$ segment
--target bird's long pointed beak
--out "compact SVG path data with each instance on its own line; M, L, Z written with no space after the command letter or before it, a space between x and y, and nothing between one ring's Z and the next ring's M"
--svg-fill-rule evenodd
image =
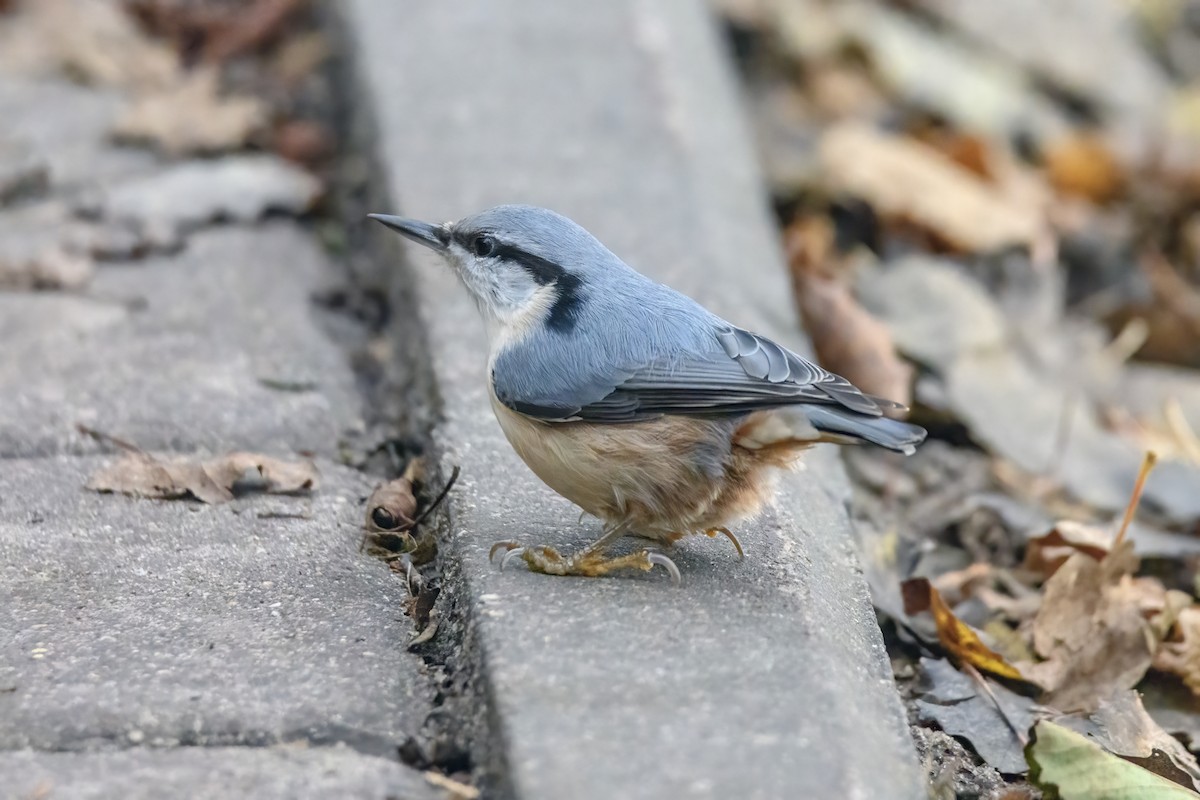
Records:
M448 235L444 226L432 224L413 219L384 214L370 213L368 217L377 221L406 237L416 242L439 252L445 252L448 248Z

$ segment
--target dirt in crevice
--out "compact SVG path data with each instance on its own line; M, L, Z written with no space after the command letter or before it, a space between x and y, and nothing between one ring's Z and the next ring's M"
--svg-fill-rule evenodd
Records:
M326 2L319 15L336 54L327 67L332 87L328 112L339 147L331 173L326 218L317 225L339 269L334 281L314 299L331 333L344 347L355 373L364 408L364 429L342 443L343 460L382 482L400 477L414 458L422 461L413 485L418 515L432 503L451 477L431 436L441 408L409 269L395 238L386 236L365 214L397 207L383 183L371 108L347 54L353 52L335 4ZM496 729L487 715L488 702L477 677L482 673L472 635L462 576L443 545L449 532L455 488L446 500L413 533L420 543L433 543L433 552L417 560L397 552L395 536L369 539L367 550L384 559L411 591L407 612L414 618L414 637L427 625L437 626L433 636L410 647L422 660L433 689L433 708L420 730L399 748L398 758L415 769L435 771L469 785L482 785L502 796L503 769L490 745ZM412 593L415 583L422 595Z

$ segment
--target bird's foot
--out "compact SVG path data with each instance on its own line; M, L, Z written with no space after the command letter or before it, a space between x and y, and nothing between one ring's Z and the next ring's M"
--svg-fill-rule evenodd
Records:
M725 536L731 541L737 552L740 560L744 560L745 556L744 551L740 542L736 536L731 531L724 527L715 527L704 531L705 535L715 538L719 533Z
M488 558L494 563L498 563L502 572L514 559L521 558L531 571L545 574L564 576L568 575L593 577L605 575L616 570L629 568L650 571L656 566L661 566L669 573L674 583L679 584L681 580L680 572L673 561L661 553L644 549L625 555L610 557L596 551L587 550L572 556L563 556L555 548L547 546L523 546L513 541L501 541L493 545Z

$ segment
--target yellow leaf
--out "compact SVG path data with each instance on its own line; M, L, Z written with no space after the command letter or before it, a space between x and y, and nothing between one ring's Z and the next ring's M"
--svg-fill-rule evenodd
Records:
M1001 677L1017 680L1025 680L1020 672L997 653L985 645L971 628L956 617L937 591L926 578L916 578L905 581L901 586L906 614L913 614L928 610L932 613L940 641L955 661L968 663L980 670Z

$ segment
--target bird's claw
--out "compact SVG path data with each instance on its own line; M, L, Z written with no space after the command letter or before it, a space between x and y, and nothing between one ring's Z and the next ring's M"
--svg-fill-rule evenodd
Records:
M623 568L632 568L650 571L656 566L663 567L677 586L681 583L681 573L672 559L662 553L644 550L616 557L605 557L599 553L586 551L571 557L565 557L552 547L526 547L512 541L502 541L494 544L489 553L489 560L497 565L502 573L515 558L525 561L531 571L546 574L596 577Z
M489 561L493 563L495 562L497 554L501 551L509 552L521 546L518 542L511 540L502 540L494 543L489 551Z
M513 559L523 557L527 550L523 547L516 547L507 551L499 561L499 569L502 573L508 565Z
M661 553L648 551L644 551L651 568L655 565L661 566L668 572L676 586L681 585L681 574L674 561L667 556Z
M745 556L743 548L737 537L729 529L722 527L716 527L707 530L703 533L710 537L714 537L719 534L726 536L730 540L738 554L740 560L745 560Z

